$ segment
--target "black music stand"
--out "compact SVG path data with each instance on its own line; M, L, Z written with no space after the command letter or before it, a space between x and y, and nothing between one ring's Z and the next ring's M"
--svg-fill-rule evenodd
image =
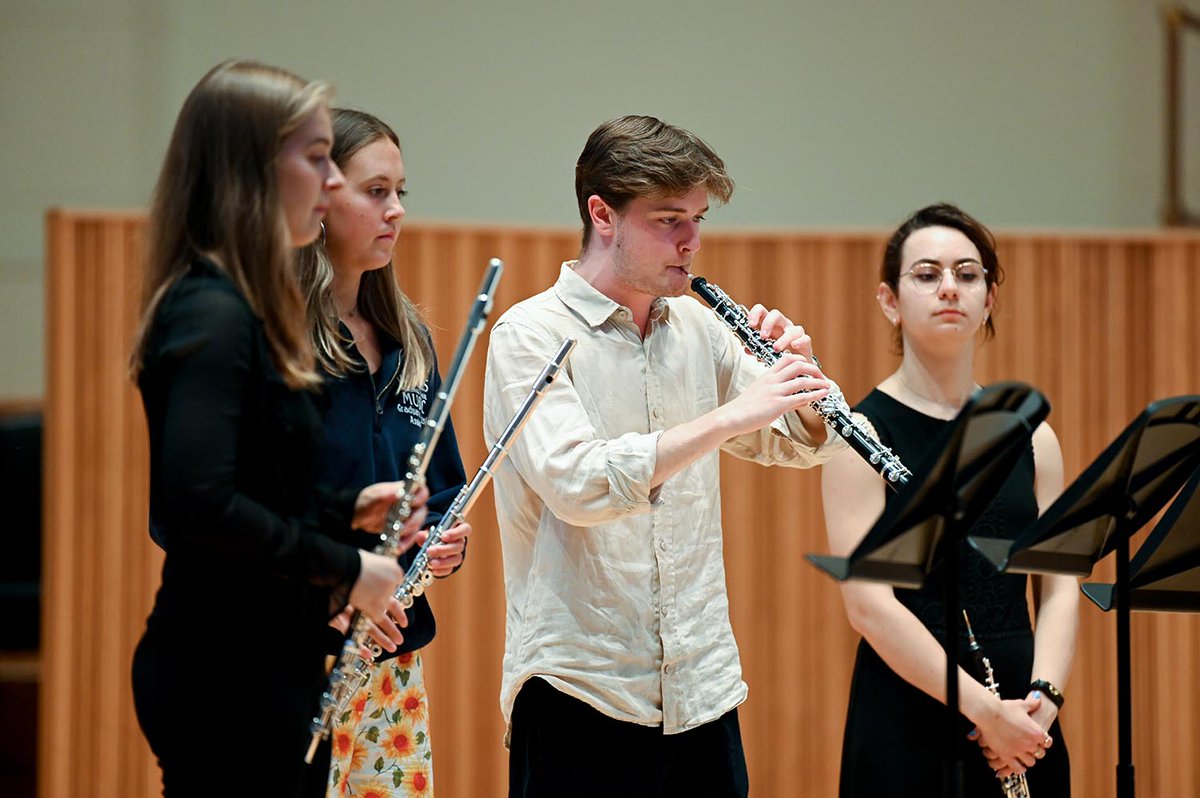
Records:
M1001 571L1089 575L1095 563L1114 550L1117 554L1115 586L1097 586L1087 595L1107 596L1108 605L1117 607L1118 745L1117 798L1134 798L1132 750L1130 636L1129 628L1130 578L1129 539L1161 509L1200 466L1200 396L1181 396L1151 403L1032 526L1012 541L973 537L968 541ZM1175 549L1174 543L1163 552L1169 561ZM1145 577L1152 580L1160 561L1155 560L1155 567Z
M882 582L905 588L920 588L928 574L940 563L944 572L946 679L946 729L948 752L946 763L946 796L963 796L962 762L959 753L959 695L957 675L959 664L958 543L990 503L1028 447L1034 430L1049 413L1049 402L1028 384L1005 382L979 389L962 409L953 424L914 471L916 477L900 491L849 558L808 554L805 559L840 581L859 579Z
M1200 481L1200 468L1198 468L1165 513L1130 564L1127 604L1131 611L1200 612ZM1116 584L1083 583L1082 592L1103 610L1108 611L1116 607Z

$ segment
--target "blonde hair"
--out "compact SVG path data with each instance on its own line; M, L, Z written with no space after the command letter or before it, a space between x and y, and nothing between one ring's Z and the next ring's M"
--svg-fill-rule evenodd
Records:
M400 343L404 356L404 364L396 392L420 387L433 369L434 355L422 315L417 307L402 291L395 276L393 261L382 268L364 273L361 279L357 301L362 317ZM335 376L344 376L362 369L345 350L347 342L338 327L338 316L330 290L334 275L333 266L322 242L318 241L302 249L298 259L298 272L307 310L308 332L317 361L323 370ZM332 113L334 140L331 157L343 171L358 151L378 140L387 139L400 148L398 136L387 124L372 115L348 109L335 109Z
M249 61L230 60L217 65L202 78L185 101L177 119L155 190L150 213L141 320L131 357L131 370L135 379L143 367L146 343L156 310L169 288L186 272L197 255L211 255L237 287L261 322L273 362L290 388L311 387L320 383L303 319L303 301L294 270L295 251L285 219L277 183L276 162L283 141L321 107L327 107L332 91L326 83L308 82L285 70Z

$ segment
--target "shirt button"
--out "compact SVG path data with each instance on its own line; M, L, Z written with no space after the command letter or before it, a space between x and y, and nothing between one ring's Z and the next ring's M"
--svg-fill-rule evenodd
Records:
M668 607L664 605L660 610L660 615L665 618L669 615L669 611Z
M668 548L668 543L666 539L660 539L659 546L662 551L666 551Z
M668 664L664 665L663 670L664 675L669 674L671 670L671 665Z

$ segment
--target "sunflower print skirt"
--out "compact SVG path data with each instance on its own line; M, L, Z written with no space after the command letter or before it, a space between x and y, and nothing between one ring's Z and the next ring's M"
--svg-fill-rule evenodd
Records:
M333 747L327 798L430 798L433 794L432 752L428 728L428 704L420 655L414 651L381 662L368 685L356 695L350 709L336 720L331 736Z

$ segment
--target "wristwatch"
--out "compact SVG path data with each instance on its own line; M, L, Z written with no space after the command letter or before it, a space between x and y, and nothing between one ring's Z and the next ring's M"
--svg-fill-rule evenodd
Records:
M1065 700L1062 692L1054 685L1048 681L1040 679L1032 682L1029 687L1030 691L1040 691L1054 703L1057 708L1061 709Z

